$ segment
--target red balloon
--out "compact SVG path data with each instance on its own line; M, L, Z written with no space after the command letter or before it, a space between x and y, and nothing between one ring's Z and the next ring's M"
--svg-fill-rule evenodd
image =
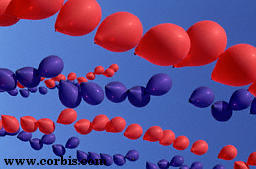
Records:
M19 121L13 116L7 115L3 115L1 116L3 128L6 129L4 130L10 133L14 133L18 131L19 129Z
M71 81L74 81L77 77L76 73L72 72L70 74L69 72L67 79Z
M149 128L146 132L143 137L143 141L144 140L152 142L155 142L160 140L163 136L163 131L161 127L157 126L153 126Z
M38 20L47 18L53 15L59 11L63 5L64 1L65 0L12 0L6 11L8 15L16 16L17 18L24 19Z
M191 42L191 46L189 54L179 63L174 67L195 66L200 66L208 64L214 61L218 58L219 55L223 53L226 47L227 43L227 38L225 30L217 23L216 22L205 20L207 21L202 21L198 22L189 28L187 32L190 38Z
M15 16L7 15L6 12L6 10L8 6L12 0L1 0L0 3L0 26L10 26L15 24L20 20Z
M128 12L117 12L105 18L101 24L100 25L96 33L94 40L95 43L104 48L111 51L116 52L124 52L129 50L133 48L137 45L143 34L143 27L138 17Z
M248 44L239 44L233 46L228 49L220 56L214 69L211 76L214 81L227 85L234 86L242 86L247 85L255 81L256 81L256 73L255 69L256 65L256 48Z
M206 153L207 153L208 149L208 143L206 141L202 140L197 140L199 141L194 142L191 149L191 152L197 155L202 155Z
M42 118L44 119L41 119L37 121L39 128L40 131L45 134L49 134L53 133L55 129L55 125L53 121L51 119L47 118Z
M188 147L190 143L189 139L185 136L178 136L174 141L173 146L175 149L180 150L185 150L187 147L188 149Z
M135 54L141 57L154 64L162 66L167 66L174 65L180 62L184 57L188 55L190 48L190 39L186 31L181 27L177 25L169 23L165 23L153 27L143 36L139 43L139 44L135 50Z
M58 32L73 36L80 36L85 35L91 32L96 28L99 23L100 22L102 13L101 12L101 8L99 4L98 4L96 0L68 0L65 4L61 9L59 13L55 24L55 28Z
M119 70L119 66L116 64L112 64L109 68L114 70L114 72L117 72Z
M247 163L249 165L256 166L256 152L254 152L250 154L248 158Z
M59 74L59 75L53 78L52 79L52 80L60 82L58 81L62 80L66 80L66 78L63 74Z
M88 80L84 77L78 77L77 80L79 84L83 82L88 82Z
M20 118L20 121L22 129L26 132L34 132L38 129L38 125L37 121L34 117L30 116L24 116Z
M106 128L107 123L110 121L108 117L105 115L97 115L92 122L92 128L96 131L104 131Z
M56 84L54 80L53 79L49 79L44 81L46 86L49 88L54 88Z
M106 128L106 132L118 133L122 132L125 128L126 127L126 123L125 119L124 119L121 117L116 117L112 119L107 123Z
M58 123L66 125L71 124L75 121L76 121L77 117L77 113L74 109L68 108L66 109L65 109L62 111L61 112L57 120L57 124Z
M174 142L175 138L175 133L171 130L164 130L163 132L163 136L160 140L159 143L162 145L166 146L170 145Z
M238 152L237 151L236 147L232 145L228 145L224 147L223 147L218 155L219 160L220 159L227 160L232 160L236 157Z
M92 72L90 72L86 74L86 78L90 80L94 80L95 78L95 74Z
M241 161L236 161L234 164L234 169L249 169L249 167L245 162Z
M113 70L114 69L108 68L104 71L104 75L107 77L113 77L115 73L115 71Z
M79 133L83 135L89 134L92 130L91 122L89 120L85 119L81 119L77 121L74 125L75 130Z
M143 131L142 127L138 124L132 124L128 126L124 133L124 136L128 138L128 139L135 140L141 137L143 133Z
M255 98L256 96L256 83L255 82L253 83L249 86L248 91L253 95L254 95Z
M104 73L104 67L102 66L97 66L96 68L95 66L94 73L95 74L99 75Z
M1 130L3 126L2 125L2 119L0 119L0 128Z

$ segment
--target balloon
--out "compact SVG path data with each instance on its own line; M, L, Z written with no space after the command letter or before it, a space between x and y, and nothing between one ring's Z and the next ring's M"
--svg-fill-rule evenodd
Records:
M210 88L206 87L202 86L204 87L198 87L198 88L194 90L189 99L189 102L195 106L200 108L204 108L210 106L213 102L215 97L214 93Z
M97 105L101 103L104 99L104 92L102 88L97 84L92 82L88 82L86 83L82 83L80 84L81 88L81 94L85 102L86 102L91 105Z
M143 27L138 17L128 12L118 12L113 14L112 14L104 19L103 21L100 25L96 33L94 40L95 43L100 46L104 48L113 52L124 52L129 50L133 48L137 45L143 34Z
M235 147L232 145L226 145L228 146L224 146L219 153L218 156L219 159L228 160L233 160L237 155L237 151L236 147Z
M64 67L64 63L62 59L60 57L53 55L51 55L47 57L42 60L39 65L38 71L40 76L48 78L51 78L56 76L60 74L62 71Z
M95 78L95 74L92 72L90 72L86 74L86 78L90 80L94 80Z
M250 154L248 158L247 163L249 165L256 166L256 152L254 152Z
M1 115L2 122L2 126L5 130L6 132L11 133L16 133L19 129L19 122L14 116L6 115Z
M41 141L43 144L50 145L54 143L56 139L55 135L52 133L51 134L43 135L41 139Z
M7 9L9 5L12 0L2 0L0 3L0 26L10 26L15 24L20 20L15 16L7 15L6 13L6 9Z
M80 163L85 165L87 162L88 154L82 151L78 150L77 151L77 159Z
M101 160L100 159L100 155L96 153L92 152L88 152L88 163L89 165L93 164L97 164L97 161Z
M65 109L62 111L61 112L59 116L58 117L57 123L63 124L66 125L71 124L77 120L77 113L74 109L68 108L66 109Z
M190 48L190 39L186 31L181 27L177 25L169 23L164 23L153 27L143 36L135 50L135 54L142 57L143 58L152 63L161 66L167 66L174 65L180 62L184 57L188 55Z
M185 136L178 136L174 141L173 146L175 149L180 150L186 150L184 149L188 148L189 144L190 143L188 138Z
M45 87L39 87L39 93L43 95L47 94L48 92L47 88Z
M187 165L183 165L178 169L190 169Z
M9 94L12 96L17 96L18 94L18 90L16 89L12 89L14 90L8 91L8 95Z
M173 157L170 162L170 166L177 167L179 167L183 165L184 161L184 157L177 155Z
M83 83L84 82L88 82L88 80L86 78L82 77L78 77L77 80L79 84Z
M92 129L94 129L96 131L104 131L106 128L107 123L110 121L108 117L105 115L97 115L92 122Z
M38 123L39 129L42 133L46 134L50 134L54 132L55 128L55 124L54 123L51 119L47 118L41 118L43 119L39 119L37 123Z
M152 142L155 142L160 140L163 136L163 131L161 127L157 126L153 126L149 128L146 132L143 137L143 141L144 140Z
M171 88L172 86L172 81L168 74L160 73L151 77L147 84L146 88L146 92L150 94L150 95L159 96L166 94Z
M72 72L70 74L69 72L67 79L71 81L75 80L77 78L76 73Z
M222 122L227 121L232 117L232 112L231 108L230 108L228 103L224 101L219 101L215 102L211 107L211 111L212 115L213 116L215 120L220 121Z
M256 96L256 82L253 83L249 86L248 91L253 95L254 95L255 98Z
M112 156L108 155L109 154L104 154L100 153L100 156L103 161L104 159L105 164L104 162L104 165L109 166L111 166L113 163L114 162Z
M37 138L34 138L30 140L30 144L31 146L34 150L38 150L42 149L43 145L41 142L41 140Z
M16 88L16 85L17 81L15 75L11 70L3 68L0 68L0 89L6 91L10 91Z
M197 140L199 141L194 142L191 149L191 152L197 155L202 155L206 153L207 153L208 149L208 143L206 141L202 140Z
M36 93L37 91L37 87L32 87L34 88L28 88L28 90L32 93Z
M123 155L119 154L115 154L114 156L113 154L113 159L115 164L119 166L123 166L126 162L125 157Z
M40 82L41 78L38 73L37 69L36 69L32 67L24 67L20 69L19 69L15 72L16 76L16 78L22 85L26 87L31 88L38 86L38 85Z
M163 133L163 135L159 142L160 144L166 146L170 145L174 142L175 138L175 133L171 130L164 130Z
M25 142L29 141L32 137L32 133L27 132L23 131L21 131L17 136L18 139Z
M125 100L127 96L127 88L120 82L115 81L108 83L105 87L105 92L108 99L109 100L112 102L117 103L119 103Z
M162 169L168 169L170 164L169 165L169 161L165 159L163 159L161 160L157 163L159 168Z
M119 68L118 64L113 64L108 67L113 70L115 71L113 72L117 72L119 69Z
M95 74L99 75L104 73L104 67L102 66L97 66L96 68L95 66L94 73Z
M79 138L75 137L70 137L66 143L65 148L72 149L73 149L79 146L80 142Z
M20 89L19 91L21 96L25 98L29 97L29 93L30 95L29 90L25 89Z
M218 165L215 165L213 169L224 169L226 168L222 165L220 164L216 164Z
M6 136L6 132L4 128L0 129L0 137Z
M58 74L58 76L52 78L52 80L60 82L62 80L64 80L65 82L66 78L63 74Z
M147 105L150 101L150 95L147 93L145 88L141 86L136 86L128 90L128 99L131 104L136 107L143 107Z
M249 167L248 164L247 166L245 162L241 161L236 161L234 164L234 169L249 169Z
M158 169L158 166L155 164L150 162L146 162L146 169Z
M203 164L200 162L193 162L190 168L191 169L203 169Z
M141 137L143 133L143 131L142 127L138 124L132 124L128 126L124 133L124 136L128 138L128 139L135 140Z
M89 120L85 119L81 119L77 121L74 125L75 130L79 133L84 135L89 134L92 130L91 122Z
M52 149L54 153L56 156L60 156L60 157L64 155L66 151L64 146L60 144L54 144L53 146L52 144Z
M56 84L54 80L52 79L47 79L49 80L45 80L44 82L47 88L48 87L50 89L55 88Z
M34 117L30 116L24 116L20 118L20 122L22 129L26 132L35 132L37 130L38 126L37 121Z
M227 36L225 30L217 23L213 21L207 20L203 21L200 21L196 23L189 28L187 32L191 41L191 47L189 53L182 61L178 63L175 67L194 66L200 66L208 64L216 60L217 59L219 55L223 53L226 47L227 43Z
M137 161L139 158L139 152L136 150L129 150L125 156L126 159L130 161Z
M247 85L255 81L256 79L256 73L254 70L256 66L256 49L255 47L248 44L238 44L233 46L228 49L222 54L218 60L214 69L211 76L214 81L227 85L234 86L242 86ZM239 71L234 71L234 70L238 70Z
M59 97L60 100L63 105L69 108L74 108L80 105L81 101L81 95L77 86L72 83L68 81L60 81L58 93Z
M13 136L18 135L16 134L20 133L20 127L16 132L12 133L8 132L6 132L6 135Z
M252 94L250 94L250 92L248 90L244 89L239 89L235 91L232 95L229 102L230 108L234 110L242 110L248 108L251 104L254 98Z
M108 68L104 71L103 75L107 77L113 77L115 73L115 71L113 69L109 68Z
M116 117L114 118L113 118L107 123L106 128L106 132L118 133L122 132L125 128L126 127L126 123L125 119L124 119L121 117Z

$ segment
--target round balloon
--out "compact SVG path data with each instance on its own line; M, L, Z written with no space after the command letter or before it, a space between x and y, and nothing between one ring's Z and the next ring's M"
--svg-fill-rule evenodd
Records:
M36 69L32 67L24 67L20 69L19 69L15 72L16 76L16 78L22 85L26 87L31 88L38 86L40 82L41 78L38 73L37 69Z
M211 107L211 113L215 120L222 122L228 121L232 116L232 110L227 102L223 101L218 101L214 103Z
M151 77L147 84L146 89L146 90L150 95L159 96L166 94L171 89L172 85L172 81L168 74L160 73Z
M38 71L40 76L48 78L52 78L55 77L61 73L64 67L64 63L62 59L60 57L53 55L51 55L47 57L42 60L39 65Z
M96 83L92 82L88 82L86 83L82 83L80 84L81 90L81 94L85 102L86 102L91 105L97 105L101 103L104 99L104 92L102 88Z
M235 91L232 95L229 102L230 108L234 110L242 110L248 108L251 104L254 98L254 97L248 90L244 89L239 89Z
M128 90L128 99L131 104L136 107L143 107L147 105L150 101L150 97L149 93L146 92L146 88L141 86L135 86Z
M203 87L199 87L193 91L189 99L189 102L195 106L200 108L204 108L209 106L213 103L215 96L213 91L209 87L201 86Z

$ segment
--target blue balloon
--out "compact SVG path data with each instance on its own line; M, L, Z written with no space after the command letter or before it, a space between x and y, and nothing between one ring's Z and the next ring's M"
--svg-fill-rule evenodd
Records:
M28 90L29 89L20 89L19 91L21 96L25 98L29 97L29 93L30 94Z
M146 89L146 90L150 95L159 96L163 95L167 93L168 93L172 86L172 81L168 74L160 73L151 77L147 84Z
M158 169L158 166L155 164L150 162L146 162L146 169Z
M75 137L70 137L66 143L65 148L72 149L73 149L79 146L80 141L79 138Z
M48 93L48 89L45 87L39 87L39 93L43 95L47 94Z
M236 110L242 110L248 108L251 104L254 98L254 97L248 90L244 89L239 89L235 91L232 95L230 99L229 104L231 108L231 109Z
M170 165L168 160L164 159L161 160L157 163L160 169L168 169Z
M32 93L36 93L37 91L37 87L32 87L34 88L28 88L28 90Z
M182 167L181 165L179 169L190 169L189 166L185 165L182 165Z
M227 102L223 101L219 101L215 102L212 106L211 109L212 116L213 116L215 120L220 121L222 122L227 121L232 117L232 110Z
M112 102L117 103L119 103L125 100L127 96L127 88L120 82L115 81L113 82L108 83L105 87L105 92L108 99L109 100Z
M139 158L139 152L136 150L129 150L125 156L126 159L130 161L137 161Z
M97 105L101 103L104 99L104 92L102 88L97 84L93 82L84 82L80 84L82 97L83 97L84 101L91 105Z
M10 91L8 91L8 94L12 96L17 96L18 94L18 90L16 88Z
M17 136L18 139L25 142L29 141L32 137L32 133L29 132L21 131Z
M60 144L54 144L53 146L52 144L52 149L54 153L56 156L60 156L60 157L64 155L66 151L64 146Z
M44 135L42 136L41 141L43 144L50 145L54 143L56 139L55 134L51 133L52 134Z
M183 165L184 161L184 157L177 155L175 156L171 159L170 166L177 167L179 167Z
M20 127L16 132L12 133L10 133L6 131L6 135L14 136L18 134L20 131Z
M36 69L32 67L26 67L19 69L15 72L16 76L16 79L25 87L32 88L38 86L40 82L41 78L38 73L37 69Z
M254 98L251 104L250 110L250 114L256 114L256 98Z
M113 163L114 162L112 156L108 155L109 154L104 154L100 153L100 156L103 161L104 161L104 165L109 166L111 166Z
M77 151L77 159L80 163L84 165L87 164L88 154L82 151L78 150Z
M210 88L206 87L202 86L204 87L200 87L194 90L189 99L189 102L195 106L200 108L204 108L210 106L213 102L215 97L214 93Z
M100 160L100 155L96 153L92 152L88 152L88 161L87 161L89 165L94 165L92 164L97 165L99 164L97 164Z
M0 131L0 136L3 136L1 137L6 136L6 132L4 128L1 128Z
M34 138L30 140L30 144L31 146L34 150L38 150L42 149L43 145L43 144L40 139L36 138Z
M0 68L0 89L4 91L10 91L16 88L17 81L15 76L14 72L11 71L11 70L3 68Z
M225 167L223 165L219 164L216 165L212 168L215 169L225 169Z
M45 58L40 62L38 70L40 76L50 78L55 77L61 73L64 67L64 63L62 59L59 57L54 55L50 55L52 56L49 56Z
M140 86L135 86L137 87L134 87L128 90L128 99L130 103L136 107L143 107L147 105L150 101L150 94L147 93L144 87Z
M203 169L203 164L200 162L193 162L190 168L191 169Z
M113 154L113 159L115 164L119 166L123 166L126 162L125 157L123 155L119 154L115 154L114 156Z

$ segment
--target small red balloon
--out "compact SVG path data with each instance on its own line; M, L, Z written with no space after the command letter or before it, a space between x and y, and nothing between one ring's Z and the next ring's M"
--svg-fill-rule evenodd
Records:
M97 66L96 68L95 66L94 73L98 75L105 73L104 72L104 67L102 66Z
M34 117L30 116L24 116L20 118L20 121L22 129L26 132L34 132L38 129L38 125L37 121Z
M74 81L77 77L76 73L72 72L70 74L69 72L67 79L71 81Z
M109 68L114 70L114 72L117 72L119 70L119 66L116 64L112 64Z
M157 126L153 126L149 128L146 132L143 137L143 141L144 140L152 142L155 142L160 140L163 136L163 131L161 127Z
M86 74L86 78L90 80L94 80L95 78L95 74L92 72L90 72Z
M84 77L78 77L77 80L79 84L84 82L88 82L88 80Z
M234 169L249 169L249 167L245 162L241 161L236 161L234 164Z
M63 74L59 74L59 75L53 78L52 79L52 80L60 82L58 81L62 80L66 80L66 78Z
M236 157L238 152L237 151L236 147L232 145L228 145L223 147L218 155L219 160L220 159L227 160L232 160Z
M121 117L116 117L112 119L107 123L106 128L106 132L118 133L123 131L124 130L126 126L126 122L125 119L124 119Z
M175 133L171 130L164 130L163 132L163 136L160 140L159 143L162 145L166 146L170 145L174 142L175 138Z
M89 120L85 119L81 119L77 121L74 125L75 130L79 133L83 135L89 134L92 130L91 122Z
M202 140L197 140L199 141L194 142L191 149L191 152L197 155L202 155L206 153L207 153L208 149L208 143L206 141Z
M21 85L19 81L17 81L17 86L20 88L24 88L24 86L22 84Z
M124 136L128 138L128 139L135 140L141 137L143 133L143 131L142 127L138 124L132 124L128 126L124 133Z
M108 117L105 115L97 115L92 122L92 128L96 131L104 131L106 128L107 123L110 121Z
M18 131L19 129L19 121L13 116L7 115L3 115L1 116L3 128L6 129L4 130L10 133L14 133Z
M66 109L65 109L62 111L61 112L58 118L57 123L63 124L65 125L72 124L75 120L76 122L77 117L77 113L74 109L68 108Z
M0 2L0 26L10 26L15 24L20 20L15 16L7 15L6 13L6 9L7 9L9 5L12 0L3 0L1 1Z
M39 128L40 131L45 134L49 134L53 133L55 129L55 125L53 121L51 119L47 118L42 118L44 119L41 119L37 121Z
M189 139L185 136L179 136L174 140L173 147L178 150L183 150L187 149L190 143Z
M55 86L56 85L54 80L50 79L44 81L46 86L49 88L54 88Z
M109 68L104 71L104 75L107 77L113 77L115 73L115 71L113 69Z
M256 166L256 152L254 152L250 154L248 158L247 163L249 165Z

